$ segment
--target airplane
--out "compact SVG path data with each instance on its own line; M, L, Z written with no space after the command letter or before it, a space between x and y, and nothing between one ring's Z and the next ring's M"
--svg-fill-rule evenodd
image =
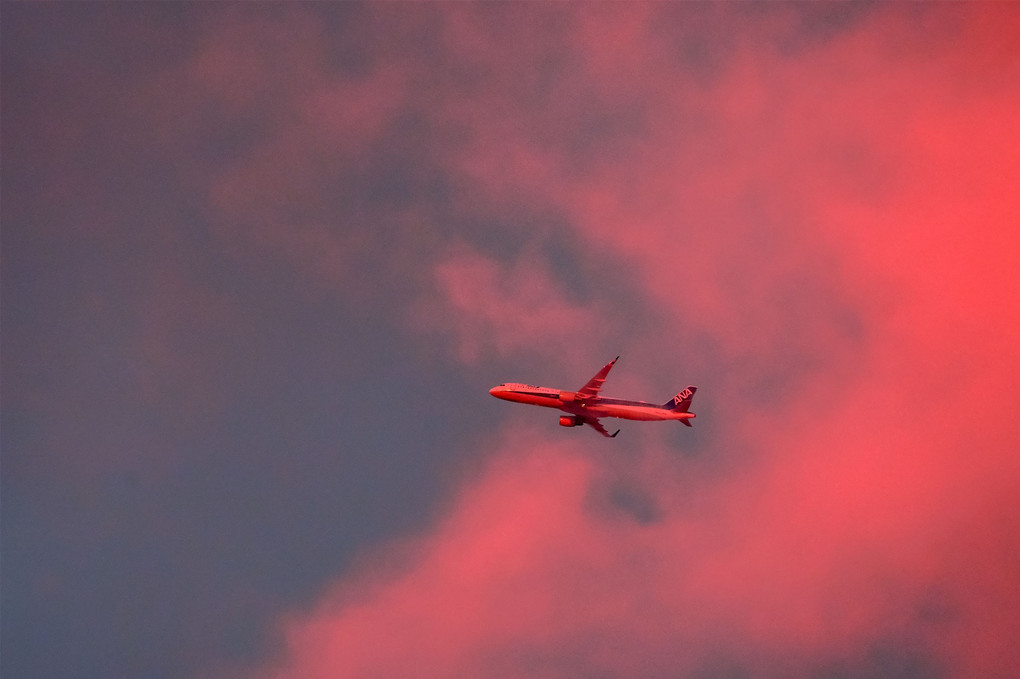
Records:
M490 389L489 393L497 398L520 403L556 408L569 414L559 418L559 425L566 427L574 427L588 424L604 437L615 438L620 430L610 435L599 420L604 417L613 417L632 420L649 421L677 420L689 427L695 414L688 411L697 387L689 386L661 406L641 401L631 401L601 397L599 393L610 370L619 358L619 355L605 366L578 391L566 391L518 383L504 383Z

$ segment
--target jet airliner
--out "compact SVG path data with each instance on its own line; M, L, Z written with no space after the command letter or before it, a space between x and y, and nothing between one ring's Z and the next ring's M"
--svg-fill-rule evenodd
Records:
M559 409L567 414L559 418L559 424L568 428L587 424L606 437L616 437L620 429L610 435L598 418L607 417L646 421L677 420L689 427L695 415L689 411L697 386L688 386L663 405L601 397L599 393L609 372L617 360L619 355L605 366L578 391L567 391L518 383L504 383L490 389L490 394L504 400Z

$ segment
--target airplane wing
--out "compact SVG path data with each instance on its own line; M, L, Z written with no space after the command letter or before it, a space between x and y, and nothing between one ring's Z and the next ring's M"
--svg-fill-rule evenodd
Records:
M597 418L595 419L584 419L584 423L589 425L605 437L614 438L619 433L619 429L611 435L608 432Z
M577 398L582 400L595 397L599 394L609 372L619 357L619 355L605 366L580 389L576 393Z

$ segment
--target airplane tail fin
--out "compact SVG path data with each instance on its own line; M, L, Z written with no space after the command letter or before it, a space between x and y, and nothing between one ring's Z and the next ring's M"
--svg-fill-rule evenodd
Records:
M683 413L688 412L697 388L696 386L689 386L680 392L663 406L674 411Z
M698 387L692 385L687 387L676 395L663 406L675 412L684 413L688 413L695 393ZM688 427L692 426L689 418L684 418L679 421Z

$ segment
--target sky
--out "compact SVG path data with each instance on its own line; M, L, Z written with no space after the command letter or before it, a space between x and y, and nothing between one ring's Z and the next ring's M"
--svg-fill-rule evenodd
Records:
M1008 3L451 3L4 3L0 30L2 182L1 639L4 677L251 679L417 677L1008 677L1020 666L1015 634L1020 618L1020 277L1020 6ZM659 402L696 383L695 424L623 422L616 440L557 426L556 412L494 400L487 389L511 380L575 390L617 354L606 395Z

